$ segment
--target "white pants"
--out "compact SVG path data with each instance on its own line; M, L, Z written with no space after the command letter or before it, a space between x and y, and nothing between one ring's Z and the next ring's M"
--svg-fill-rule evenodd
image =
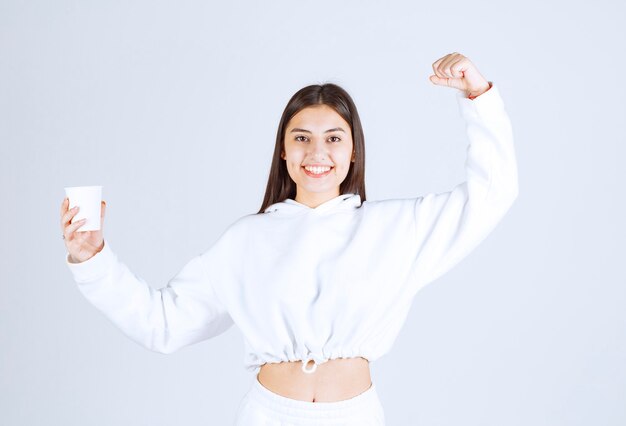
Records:
M384 411L373 382L368 390L350 399L333 402L313 402L291 399L275 393L264 387L258 380L258 374L239 405L235 422L235 426L302 426L324 425L341 426L385 426Z

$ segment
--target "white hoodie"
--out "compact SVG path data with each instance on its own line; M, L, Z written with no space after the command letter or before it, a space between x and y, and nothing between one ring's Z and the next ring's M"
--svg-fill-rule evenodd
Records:
M342 194L313 208L289 199L271 205L262 213L243 216L230 225L207 250L193 258L162 288L154 289L122 263L106 240L102 251L82 263L72 264L67 253L65 260L82 294L129 337L150 350L169 353L220 334L236 323L242 332L246 350L243 367L256 373L262 364L302 360L303 372L313 372L317 365L336 358L364 357L371 362L388 352L403 325L415 294L422 288L449 270L472 251L495 228L518 195L518 176L511 125L497 87L493 84L489 90L472 101L457 91L459 110L465 121L469 142L466 164L467 179L448 192L427 194L420 197L361 202L359 194ZM306 368L309 360L316 362L311 368Z

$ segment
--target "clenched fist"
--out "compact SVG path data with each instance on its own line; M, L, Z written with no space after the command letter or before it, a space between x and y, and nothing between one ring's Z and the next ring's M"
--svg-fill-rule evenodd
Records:
M475 66L468 58L457 52L453 52L439 59L432 64L434 75L428 77L433 84L455 88L465 92L470 99L475 98L491 88L490 83L483 77Z

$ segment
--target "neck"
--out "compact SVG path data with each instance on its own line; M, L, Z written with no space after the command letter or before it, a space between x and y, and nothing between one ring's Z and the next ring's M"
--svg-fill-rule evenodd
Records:
M332 192L320 193L307 193L305 194L297 193L295 200L300 203L306 205L311 208L315 208L323 203L339 196L339 190L337 187L337 190Z

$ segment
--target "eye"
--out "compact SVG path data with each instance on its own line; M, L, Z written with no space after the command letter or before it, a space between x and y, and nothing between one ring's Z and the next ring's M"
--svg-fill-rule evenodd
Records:
M339 142L341 139L339 137L335 136L332 136L328 139L333 139L333 138L337 140L333 141L334 142Z
M302 140L298 138L307 138L304 136L299 135L301 136L296 136L295 139L296 141L300 141Z

